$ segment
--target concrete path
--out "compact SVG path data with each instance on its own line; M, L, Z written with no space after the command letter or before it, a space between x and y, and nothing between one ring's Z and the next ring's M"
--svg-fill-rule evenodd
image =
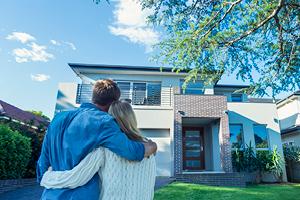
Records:
M33 186L29 186L17 189L17 190L12 191L0 194L0 200L39 200L41 196L43 189L43 188L37 185ZM172 182L172 179L165 177L159 177L156 179L155 190L156 190Z

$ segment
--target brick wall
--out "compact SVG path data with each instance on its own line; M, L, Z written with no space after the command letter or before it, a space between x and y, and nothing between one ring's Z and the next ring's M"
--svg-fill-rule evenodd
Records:
M229 127L228 116L226 112L227 108L227 100L225 96L211 95L174 95L174 110L175 114L174 141L174 156L175 154L174 162L175 176L182 173L183 164L182 157L182 115L178 111L184 111L184 117L199 117L216 118L220 119L220 130L219 139L221 150L221 163L222 167L225 172L232 172L231 151L230 140Z
M180 174L176 176L176 181L188 183L202 184L216 186L227 186L244 187L246 186L245 175L240 173L215 173L217 174L212 173L208 173L206 174Z

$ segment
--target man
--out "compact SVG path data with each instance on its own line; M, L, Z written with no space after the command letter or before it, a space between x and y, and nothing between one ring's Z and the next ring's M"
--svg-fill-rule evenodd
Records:
M100 80L95 83L92 96L92 103L83 104L77 109L72 111L64 112L57 114L49 126L46 136L45 136L41 153L37 166L37 179L40 184L43 175L51 165L54 171L60 171L72 169L75 166L89 153L94 149L100 146L106 147L116 154L129 160L141 161L145 157L147 157L156 152L157 148L155 142L141 143L132 141L128 139L124 133L123 134L115 121L107 112L112 102L118 100L120 96L120 91L115 82L108 80ZM75 200L81 200L85 199L92 200L99 200L99 178L98 174L95 174L93 178L85 185L74 189L45 189L41 199L54 200L59 199L66 200L70 199Z

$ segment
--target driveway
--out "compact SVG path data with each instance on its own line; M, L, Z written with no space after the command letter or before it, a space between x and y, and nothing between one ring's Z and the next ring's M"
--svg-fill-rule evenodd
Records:
M39 200L41 196L43 189L43 188L37 185L33 186L29 186L17 189L17 190L12 191L0 194L0 200ZM155 186L155 190L160 188L172 182L172 179L171 179L167 177L157 177Z

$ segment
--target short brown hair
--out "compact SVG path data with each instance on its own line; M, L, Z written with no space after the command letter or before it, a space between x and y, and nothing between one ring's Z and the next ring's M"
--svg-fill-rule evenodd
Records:
M117 85L114 81L107 79L103 79L105 80L99 80L94 84L92 98L92 102L99 105L104 106L109 105L114 101L119 100L120 96L120 90Z

